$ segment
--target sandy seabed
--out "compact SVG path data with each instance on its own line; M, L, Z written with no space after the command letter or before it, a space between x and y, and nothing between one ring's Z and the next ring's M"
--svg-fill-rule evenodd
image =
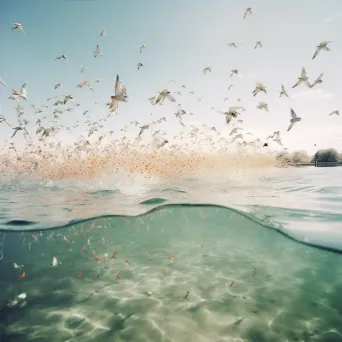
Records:
M2 339L8 341L206 341L342 341L342 271L340 255L298 243L229 209L211 206L173 206L160 207L140 217L114 217L100 218L64 228L42 232L7 232L4 244L5 256L0 265L1 301L12 300L20 293L26 293L28 297L12 307L4 307L0 315ZM56 267L51 266L52 255L59 259ZM13 267L13 262L23 266L20 270Z

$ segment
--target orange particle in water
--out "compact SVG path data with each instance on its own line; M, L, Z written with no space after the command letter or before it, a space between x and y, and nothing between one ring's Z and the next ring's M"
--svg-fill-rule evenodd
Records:
M175 259L175 255L170 255L169 258L171 260Z
M27 274L23 273L20 275L19 276L20 279L23 279L27 276L25 275Z

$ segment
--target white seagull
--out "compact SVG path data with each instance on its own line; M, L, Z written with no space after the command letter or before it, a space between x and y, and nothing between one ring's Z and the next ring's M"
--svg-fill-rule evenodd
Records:
M317 79L310 85L310 88L314 87L314 86L323 82L322 77L323 77L323 73L321 73Z
M12 91L12 99L15 100L19 100L17 99L21 98L25 100L27 100L27 94L28 96L27 90L26 83L24 83L21 88L20 92L18 92L15 90Z
M285 97L289 97L287 92L283 85L281 85L281 87L280 96L278 97L282 97L282 95L287 96Z
M263 92L266 94L267 94L266 87L261 83L257 83L255 87L255 88L252 93L253 93L253 96L256 96L258 93Z
M244 109L243 107L239 106L231 106L228 111L224 112L223 110L218 110L216 111L220 114L224 114L226 117L226 123L229 124L232 119L233 118L237 118L237 115L241 114L237 111L240 109Z
M140 53L145 49L146 49L147 46L143 44L143 45L138 46L138 47L140 51Z
M23 32L25 36L27 36L23 28L22 24L18 23L14 23L12 26L12 30L14 29L18 29Z
M287 130L288 131L290 131L296 122L302 121L301 120L301 118L297 116L293 109L291 107L291 111L290 113L291 115L290 124Z
M161 92L159 92L159 95L155 102L155 104L159 103L163 103L166 97L172 102L176 102L175 98L172 96L170 91L166 89L165 89Z
M330 51L329 46L328 48L328 44L332 42L333 41L323 41L325 42L321 42L318 46L317 44L315 52L312 58L313 59L315 59L317 55L318 55L321 50Z
M269 111L268 108L268 104L264 102L259 102L258 106L257 104L257 109L262 110L264 110L268 112Z
M100 32L100 36L106 36L107 34L107 29L105 28L101 28Z
M94 53L94 57L100 56L104 55L103 54L100 49L98 43L95 50L93 53Z
M211 72L211 68L209 67L205 67L203 70L203 74L206 74L207 72Z
M109 109L115 111L119 102L127 102L127 89L125 86L121 86L119 75L117 74L115 83L115 87L114 92L115 90L115 95L111 96L111 101L109 107Z
M298 76L298 81L296 83L292 88L294 88L298 86L299 85L304 82L309 88L310 86L310 84L308 80L308 76L307 76L305 68L303 67L301 72L301 76L299 78Z

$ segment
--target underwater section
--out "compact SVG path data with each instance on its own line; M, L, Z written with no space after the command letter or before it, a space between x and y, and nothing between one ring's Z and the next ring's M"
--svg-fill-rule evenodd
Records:
M342 341L342 262L340 254L310 246L291 239L273 229L268 228L235 211L224 207L169 205L156 208L140 216L116 216L93 219L61 228L38 231L8 231L1 235L4 256L0 262L0 297L2 304L0 319L0 339L4 341L49 341L53 342L78 341L217 341L256 341L260 342L281 341Z

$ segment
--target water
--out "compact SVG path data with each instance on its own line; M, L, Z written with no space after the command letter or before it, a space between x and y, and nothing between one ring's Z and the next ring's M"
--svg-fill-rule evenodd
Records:
M3 258L0 264L0 298L3 302L13 300L22 292L28 296L4 307L0 317L2 337L4 341L269 341L342 341L342 308L341 304L342 272L340 253L342 246L341 226L342 218L342 168L308 168L300 168L248 170L204 177L195 176L180 180L169 180L121 174L90 182L72 181L3 181L0 191L1 212L0 218ZM57 257L58 265L51 267L53 255Z

